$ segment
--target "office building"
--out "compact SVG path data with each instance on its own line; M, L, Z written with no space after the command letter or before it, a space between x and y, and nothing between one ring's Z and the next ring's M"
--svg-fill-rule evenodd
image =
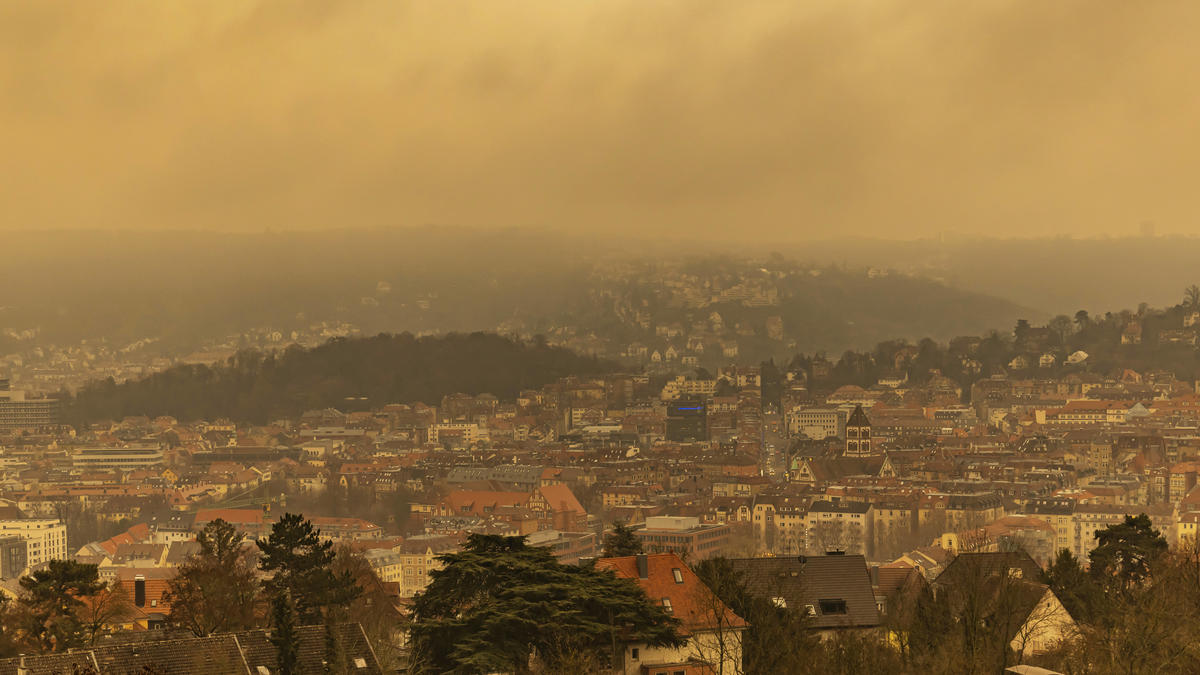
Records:
M667 409L666 432L667 440L675 442L692 442L708 440L707 419L707 407L703 398L695 397L681 397L668 404Z
M7 379L0 379L0 431L10 431L22 429L34 429L59 424L59 400L51 398L29 398L26 392L12 389Z

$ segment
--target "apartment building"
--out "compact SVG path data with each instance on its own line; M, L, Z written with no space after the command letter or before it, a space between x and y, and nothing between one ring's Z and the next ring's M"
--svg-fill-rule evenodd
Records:
M27 566L32 567L54 559L66 559L70 556L67 551L66 526L56 519L23 519L19 520L0 520L0 537L18 537L26 542L27 552Z

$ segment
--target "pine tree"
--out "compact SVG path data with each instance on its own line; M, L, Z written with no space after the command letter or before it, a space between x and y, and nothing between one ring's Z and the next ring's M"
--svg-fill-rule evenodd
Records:
M347 604L357 597L359 590L349 574L335 574L330 567L334 557L331 540L321 540L319 531L301 515L287 513L273 526L270 536L257 542L262 554L259 564L262 570L274 574L267 584L272 596L287 590L293 600L300 621L305 624L321 622L323 609L330 606Z
M29 594L21 600L26 634L32 637L41 649L49 651L63 651L83 644L83 623L79 617L79 611L84 605L84 599L96 595L105 589L106 584L98 579L98 566L90 564L84 564L71 560L52 560L45 569L38 570L30 576L21 578L19 584Z
M340 639L336 632L335 624L327 621L324 627L325 655L325 672L330 673L334 673L343 672L342 668L344 659L344 655Z
M298 664L299 658L297 621L295 607L289 591L284 590L273 597L272 604L272 629L270 640L277 650L278 671L279 675L295 675L299 673Z
M1168 549L1168 543L1153 526L1148 516L1144 513L1135 517L1127 515L1122 523L1111 525L1095 534L1098 546L1089 553L1090 563L1089 573L1101 586L1123 592L1147 580L1155 563Z
M1063 548L1044 573L1046 583L1073 618L1079 621L1086 621L1092 616L1098 597L1099 588L1070 550Z
M623 521L615 521L612 531L605 535L603 546L603 557L621 557L642 554L644 550L641 542L632 529L627 526Z

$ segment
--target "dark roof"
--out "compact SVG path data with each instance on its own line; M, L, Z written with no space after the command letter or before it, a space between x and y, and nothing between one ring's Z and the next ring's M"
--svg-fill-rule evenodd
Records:
M960 554L933 583L934 593L947 599L952 612L959 613L969 603L988 620L1007 627L1006 641L1014 639L1042 599L1050 591L1049 587L1039 582L1040 569L1026 553L1006 553ZM1011 570L1021 570L1021 575L1012 575Z
M948 495L947 504L947 508L953 509L992 508L1002 506L1002 500L999 494L995 493L979 493L977 494L954 494Z
M360 673L364 675L382 675L382 671L366 636L359 623L335 625L334 632L344 663L334 668L334 672ZM298 632L299 641L298 649L300 666L299 675L322 675L326 672L323 666L326 652L325 637L325 626L302 626ZM251 674L256 671L257 666L265 666L272 673L277 671L277 652L266 631L257 630L236 634ZM355 659L361 659L365 666L358 667Z
M1034 582L1040 578L1042 570L1029 554L1023 551L1002 552L959 553L933 582L935 589L961 584L972 585L978 584L980 580L998 577L1003 574L1011 576L1010 570L1019 570L1019 578Z
M200 553L201 547L199 543L195 541L178 541L169 543L166 561L169 565L180 565L193 555Z
M1076 504L1075 500L1063 498L1060 499L1048 498L1042 499L1034 499L1029 501L1026 506L1026 513L1045 515L1072 515L1075 509Z
M870 427L871 423L867 417L861 404L858 404L848 419L846 426L849 427Z
M816 458L809 459L809 465L817 481L832 481L848 476L877 476L881 472L885 459L882 455L871 457L843 457L845 456Z
M854 513L865 514L872 508L872 503L851 501L838 501L820 500L812 503L808 512Z
M258 665L276 673L276 651L264 629L234 634L229 633L200 638L179 636L177 632L157 631L139 635L139 639L61 654L37 655L0 660L0 675L16 675L23 659L28 675L50 675L73 672L77 667L84 673L98 668L99 675L124 675L152 667L169 675L224 675L237 674L258 675ZM346 663L336 671L367 675L382 675L382 669L360 624L339 624L332 629ZM325 673L326 640L324 626L305 626L298 629L299 675L319 675Z
M62 673L87 672L95 666L89 653L59 653L25 657L25 672L29 675L57 675ZM17 675L22 659L18 657L0 661L0 675Z
M121 645L91 650L101 673L135 673L154 666L169 674L184 673L202 675L221 675L246 671L236 639L230 634L207 637Z
M788 607L802 610L810 604L813 608L812 626L819 629L830 628L853 628L878 626L880 621L870 576L863 555L826 555L818 556L731 559L730 564L742 577L748 591L754 595L771 599L782 598ZM836 611L822 611L822 601L835 601L832 606L826 602L826 608ZM844 613L841 609L839 602L844 602Z

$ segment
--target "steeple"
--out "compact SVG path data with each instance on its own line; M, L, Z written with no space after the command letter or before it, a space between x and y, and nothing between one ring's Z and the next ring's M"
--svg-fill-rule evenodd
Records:
M861 404L855 407L846 424L846 439L845 456L867 456L872 454L871 424Z

